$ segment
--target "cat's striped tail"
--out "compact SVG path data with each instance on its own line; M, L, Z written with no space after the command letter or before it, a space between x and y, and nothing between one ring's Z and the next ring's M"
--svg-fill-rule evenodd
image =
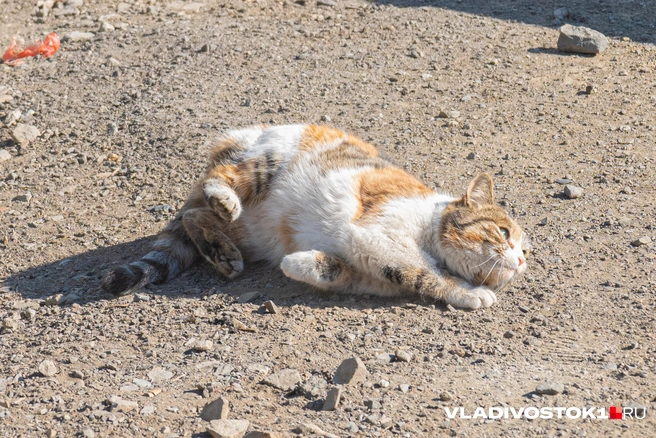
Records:
M199 254L197 249L187 234L182 222L182 211L176 218L168 224L166 228L159 234L152 251L139 260L126 265L119 266L108 273L103 277L101 284L104 291L116 295L124 295L138 290L151 283L158 284L172 279L191 266Z

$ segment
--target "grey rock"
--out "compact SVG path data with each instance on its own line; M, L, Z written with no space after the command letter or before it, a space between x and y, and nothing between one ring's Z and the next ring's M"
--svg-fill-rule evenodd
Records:
M564 384L557 382L549 381L542 383L537 386L535 391L539 394L552 395L556 395L564 391Z
M84 374L83 371L79 370L73 370L72 372L71 370L70 376L74 378L82 379L84 378Z
M563 20L565 18L569 15L569 11L565 7L561 7L554 10L554 18L559 20Z
M58 18L61 17L79 15L80 11L75 5L71 4L67 4L60 8L55 8L52 12L54 16Z
M173 373L162 368L155 368L149 372L148 375L149 379L154 383L156 383L168 380L172 378L173 377Z
M460 112L456 110L452 110L448 111L440 111L440 113L438 115L439 118L449 118L454 119L452 118L457 118L460 116Z
M387 353L382 353L378 355L377 355L375 359L376 361L377 362L385 364L393 361L395 356L393 355L395 354Z
M62 41L76 42L89 40L93 38L94 38L95 34L90 32L86 32L74 31L67 34L62 37Z
M21 316L25 319L28 320L32 320L36 318L37 312L35 309L31 308L27 308L21 312Z
M451 393L444 391L446 392L441 392L438 397L442 401L449 401L453 400L453 396Z
M238 298L237 302L241 304L247 303L252 301L255 300L260 297L260 293L256 291L252 291L254 292L248 292L243 294Z
M67 0L65 3L66 5L78 7L78 8L83 6L84 4L84 0Z
M82 429L82 436L85 438L95 438L95 434L94 430L90 427L87 426Z
M49 360L45 360L40 363L38 367L38 371L45 377L52 377L58 373L58 369L54 363L55 362L53 362Z
M204 352L212 350L213 346L213 342L210 340L203 340L196 342L193 347L193 350L199 352Z
M133 378L133 383L138 386L143 388L147 388L152 387L152 383L150 381L142 379L135 378L134 380Z
M322 409L325 411L336 410L339 406L341 400L342 390L342 386L333 386L328 392Z
M317 374L313 374L308 380L301 385L299 385L299 392L307 398L309 399L313 399L326 396L326 389L328 384L324 378Z
M112 396L108 399L107 403L110 407L112 411L117 412L121 412L125 413L133 410L138 408L138 403L134 401L125 400L120 397L116 396Z
M284 438L284 435L280 433L276 432L264 431L250 431L243 437L246 438Z
M0 420L7 419L11 417L11 413L10 412L7 408L1 407L0 408Z
M557 45L558 50L565 52L581 53L586 54L593 54L602 53L609 45L608 39L600 32L584 27L570 25L566 24L559 29L560 33Z
M356 357L346 359L342 362L336 371L333 378L334 383L339 384L354 385L364 381L368 373L364 364L360 358Z
M31 142L35 140L39 137L40 133L39 129L32 125L18 123L11 133L11 136L14 141L21 146L27 146Z
M263 305L267 312L271 314L278 314L279 312L278 308L273 301L267 301L263 303Z
M3 162L11 159L12 157L10 153L6 150L4 149L0 149L0 162Z
M118 131L118 126L116 123L112 122L110 122L107 126L107 135L112 136L114 136Z
M5 118L4 122L6 126L11 126L19 121L22 115L21 111L19 109L15 109L17 110L10 111L8 115Z
M570 185L566 185L564 189L564 193L567 197L569 199L575 199L579 198L583 195L584 191L582 188L576 186Z
M336 1L332 0L317 0L317 5L327 6L332 7L337 7L338 5L338 3Z
M364 404L370 409L373 410L378 410L382 408L382 405L379 400L373 399L369 399L371 400L366 400Z
M157 410L156 409L154 405L146 405L141 409L140 414L145 416L153 413Z
M407 350L397 350L394 356L396 361L403 362L409 362L411 361L413 356L411 352Z
M245 420L234 420L220 419L211 421L206 430L213 438L243 438L250 425L249 421Z
M515 332L511 330L505 332L503 336L503 337L507 339L511 339L511 338L515 337Z
M574 180L564 178L560 178L554 181L554 182L561 185L565 185L570 184L575 181L572 181Z
M316 425L311 423L302 423L294 429L293 432L304 436L309 435L316 435L325 438L339 438L335 435L324 431Z
M284 369L280 371L272 374L264 379L263 382L264 383L275 388L285 391L289 391L295 388L297 384L302 380L298 371L294 369Z
M80 296L74 293L71 293L65 296L64 296L59 300L58 305L62 305L71 304L73 303L81 300Z
M134 296L134 301L139 302L137 301L141 301L146 302L150 300L150 296L146 294L142 293L135 293Z
M223 420L228 419L229 413L229 404L228 400L223 397L219 397L219 398L205 405L201 412L200 416L204 421Z
M102 32L108 32L113 31L116 29L115 28L111 23L104 21L103 21L100 26L99 30L97 31Z
M650 236L643 236L631 242L631 245L635 247L639 247L644 245L648 245L652 240Z
M410 385L408 384L401 384L400 386L399 384L399 388L403 393L407 393L410 389Z

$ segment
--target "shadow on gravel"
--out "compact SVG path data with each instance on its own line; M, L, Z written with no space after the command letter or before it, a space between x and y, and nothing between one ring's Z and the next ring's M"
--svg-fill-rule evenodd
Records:
M656 44L656 2L652 0L585 0L551 1L529 0L378 0L373 1L378 4L393 5L397 7L435 7L504 20L515 21L527 24L553 28L557 28L560 24L554 22L554 10L565 6L569 13L564 22L574 25L590 27L610 37L629 37L633 41Z
M311 307L340 306L360 309L395 306L402 306L409 302L421 305L431 305L432 301L422 301L421 297L403 298L368 297L357 295L337 295L333 293L318 290L286 278L279 269L270 267L265 263L247 263L243 275L232 281L225 280L207 263L201 261L178 277L164 284L148 286L141 291L147 294L165 296L170 298L183 297L200 297L219 293L237 297L246 292L258 291L261 295L253 303L261 303L270 299L279 305L286 306L300 304ZM56 294L74 294L79 296L73 301L80 304L103 300L112 300L114 296L104 293L100 288L100 278L106 270L138 259L149 251L154 241L153 236L113 246L100 248L12 274L4 279L3 286L22 295L26 299L45 299ZM446 311L446 307L436 303L439 309Z

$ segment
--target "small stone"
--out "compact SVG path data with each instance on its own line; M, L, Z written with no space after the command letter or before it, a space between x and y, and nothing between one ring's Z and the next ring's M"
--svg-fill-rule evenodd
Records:
M124 392L131 392L138 391L139 389L139 387L137 385L133 384L127 384L129 385L125 385L119 388L119 391Z
M294 369L284 369L280 371L272 374L264 379L263 383L278 389L285 391L290 391L295 388L297 384L302 380L298 371Z
M52 306L59 305L59 304L63 297L63 294L57 294L50 296L45 299L44 304L47 306Z
M595 54L603 52L609 45L608 39L602 33L585 27L575 26L566 24L559 29L560 33L557 45L558 50L565 52L581 53L586 54Z
M206 430L213 438L242 438L247 431L250 425L249 421L245 420L234 420L220 419L211 421Z
M115 29L115 28L111 23L104 21L100 24L99 32L105 32L114 31Z
M568 16L569 12L566 7L562 7L554 10L554 18L559 19L557 20L562 20Z
M541 383L537 386L535 391L539 394L552 395L556 395L564 391L564 384L557 382L546 381L548 382Z
M95 434L94 430L90 427L87 426L82 429L82 436L85 438L95 438Z
M374 399L369 399L371 400L366 400L364 404L371 410L378 410L382 408L382 405L378 400Z
M260 293L256 291L252 291L254 292L248 292L243 294L238 298L237 302L241 304L244 304L252 301L255 300L260 297Z
M55 430L53 429L48 429L45 434L47 438L55 438L57 434Z
M388 353L382 353L378 355L377 355L375 359L377 362L385 364L392 362L394 359L394 354Z
M142 379L135 378L134 380L133 378L133 383L138 386L142 388L148 388L152 386L152 384L150 381Z
M8 115L5 118L4 122L6 126L11 126L19 121L22 116L21 110L17 109L16 110L10 111Z
M530 312L530 308L529 308L525 306L519 306L518 308L522 313L526 313Z
M339 384L354 385L364 381L368 373L364 364L360 358L356 357L345 359L339 366L334 375L333 380L335 384Z
M3 162L11 159L12 157L10 153L6 150L4 149L0 149L0 162Z
M400 389L403 393L407 393L410 389L410 385L408 384L402 384L400 385L399 386L399 391Z
M407 350L397 350L394 355L396 361L403 362L410 362L412 359L412 353Z
M0 104L1 104L9 102L13 100L13 96L4 94L0 94Z
M194 351L201 352L206 352L212 350L213 346L213 342L210 340L203 340L194 344L193 349Z
M83 371L79 370L73 370L72 372L71 370L70 376L74 378L82 379L84 378L84 374Z
M639 247L644 245L648 245L652 240L650 236L643 236L631 242L631 245L635 247Z
M273 301L265 301L263 304L264 307L268 313L273 314L278 314L279 312L278 308Z
M298 391L307 398L310 399L322 398L326 396L326 392L327 384L326 380L319 374L313 374L308 380L301 385L298 386Z
M153 413L157 410L156 409L154 405L146 405L141 409L140 414L145 416Z
M564 193L567 197L569 199L575 199L579 198L583 195L584 191L582 188L576 186L570 185L566 185L564 189Z
M474 160L476 158L476 154L474 152L470 152L467 156L466 158L469 160Z
M138 408L138 403L134 401L125 400L117 396L112 396L108 399L108 403L110 406L112 411L125 413L133 410L134 409Z
M317 5L323 6L336 7L338 6L338 3L336 1L332 0L317 0Z
M173 377L173 373L162 368L155 368L148 373L148 377L150 378L151 382L156 383L167 380L171 379Z
M107 126L107 135L110 136L115 136L118 131L118 126L116 123L112 122L110 122Z
M205 406L201 412L200 416L202 420L208 421L219 420L224 419L222 420L228 419L229 413L229 404L228 400L220 396L219 398L209 403Z
M596 93L598 91L596 86L592 85L587 85L586 88L585 93L589 95Z
M21 146L27 146L31 142L35 140L39 137L40 133L39 129L32 125L22 124L24 123L18 123L11 133L11 136L15 143Z
M32 320L36 318L37 312L35 309L31 308L27 308L21 312L21 317L22 317L27 320Z
M504 338L509 339L513 338L516 335L514 331L510 330L508 331L506 331L503 336Z
M320 428L314 424L310 423L302 423L294 429L293 432L299 434L303 436L312 435L316 435L320 437L327 438L338 438L337 436L324 431Z
M150 296L146 294L142 293L135 293L134 296L134 301L137 302L141 301L146 302L150 300Z
M52 377L58 373L58 369L54 363L55 362L53 362L49 360L45 360L40 363L38 367L38 371L45 377Z
M342 390L342 386L334 386L328 391L322 410L327 411L336 410L339 406L341 400Z
M232 319L232 320L234 328L237 330L242 331L251 332L255 332L258 330L254 327L250 327L246 326L243 322L240 321L235 318Z
M452 110L448 111L440 111L439 115L437 116L440 118L449 118L454 119L452 118L457 118L460 116L460 112L456 110Z
M446 392L441 392L438 397L441 401L449 401L453 400L453 396L451 393L444 391Z
M245 438L284 438L283 434L277 432L263 431L252 431L247 433L244 437Z
M67 34L62 37L62 41L66 41L75 42L84 41L92 39L95 35L94 33L88 32L73 31Z
M561 185L566 185L571 183L574 182L573 180L565 178L558 178L560 179L556 179L554 182Z

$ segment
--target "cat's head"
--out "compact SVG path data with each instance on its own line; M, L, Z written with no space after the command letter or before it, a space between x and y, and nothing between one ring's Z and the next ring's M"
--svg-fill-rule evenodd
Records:
M526 270L526 259L530 250L528 239L520 227L502 208L495 204L494 193L494 184L491 175L482 172L471 182L465 195L460 199L451 203L444 211L440 223L439 244L449 270L459 275L475 285L485 285L497 291Z

